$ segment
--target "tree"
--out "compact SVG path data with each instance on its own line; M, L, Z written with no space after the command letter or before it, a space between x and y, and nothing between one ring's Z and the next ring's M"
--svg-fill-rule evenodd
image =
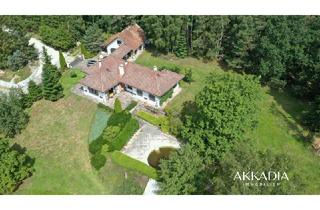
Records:
M304 124L308 126L312 131L316 132L320 132L320 96L317 96L314 101L313 101L311 105L311 109L305 112L304 115L303 120Z
M36 84L35 82L31 80L28 85L28 97L29 99L32 103L37 101L41 99L42 99L43 95L42 97L42 88L41 86Z
M213 165L214 171L212 178L212 191L207 192L211 194L221 194L225 195L232 194L255 194L259 195L266 194L296 194L303 191L304 186L304 182L297 173L298 170L295 169L295 165L291 157L290 157L285 154L277 154L269 150L261 151L257 150L251 143L242 141L236 143L232 151L224 154L217 164ZM285 172L289 180L285 179L277 181L266 181L262 179L258 181L254 179L250 181L237 178L237 173L241 178L243 173L253 172L258 174L257 176L263 172L268 174L269 170L276 173L280 172L280 177ZM264 186L256 185L257 182L269 184L269 186L265 185Z
M117 98L116 99L114 105L114 109L115 113L119 113L122 112L122 108L120 100Z
M20 50L16 50L13 54L13 55L8 57L7 65L10 69L14 70L18 70L24 67L28 63L28 59Z
M19 151L19 150L14 148L20 147L18 145L10 146L8 139L0 139L0 194L5 194L13 192L22 182L23 180L31 175L33 171L33 162L29 156L23 151Z
M23 95L21 95L21 93L16 90L10 90L9 94L0 94L0 133L2 133L7 137L13 137L17 134L21 132L21 130L25 128L27 123L28 123L29 118L28 116L25 112L23 107L24 105L21 99L22 99Z
M160 190L160 194L175 195L190 194L194 194L198 191L197 186L201 179L201 173L204 169L204 165L201 157L197 154L196 150L189 145L186 145L177 151L171 153L168 159L162 159L160 162L160 172L159 176L160 184L159 183Z
M183 80L186 82L191 83L192 81L192 69L191 68L187 68L186 70L185 68L185 74Z
M244 133L256 126L258 113L258 104L261 92L258 79L252 76L246 75L239 75L232 73L228 73L224 74L213 74L208 78L205 86L195 99L195 105L196 112L191 115L186 114L181 131L183 139L195 146L206 155L208 160L211 161L218 158L226 151L232 147L233 142L243 138Z
M44 56L45 64L43 65L42 82L43 92L43 96L46 100L55 101L63 97L63 88L61 84L60 83L61 74L57 67L51 64L50 59L47 54L45 50L44 51Z
M67 69L67 64L64 56L62 52L60 51L59 50L59 55L60 69L64 70Z
M175 50L175 55L178 57L183 58L187 56L188 52L186 40L184 36L179 36L179 39L178 37L177 42Z
M97 53L99 52L101 48L100 47L104 40L103 41L102 35L103 33L101 29L95 24L89 26L88 27L85 32L85 34L83 37L82 44L84 45L85 49L89 51L91 53Z

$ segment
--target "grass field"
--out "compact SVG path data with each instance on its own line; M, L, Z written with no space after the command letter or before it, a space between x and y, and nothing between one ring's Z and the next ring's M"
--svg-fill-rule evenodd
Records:
M90 160L90 155L88 149L88 137L90 127L97 109L97 105L86 99L70 93L70 89L77 79L70 79L68 73L65 73L62 79L65 90L66 97L56 102L51 102L42 100L35 103L30 110L30 121L26 129L13 140L27 149L29 154L35 158L35 171L32 177L26 180L15 193L18 194L140 194L143 192L147 179L146 177L134 172L113 164L109 157L105 166L98 172L91 167Z
M273 91L269 91L268 88L263 88L264 96L261 106L261 112L257 128L254 132L249 134L259 148L263 150L268 149L278 153L290 155L293 159L297 170L301 176L302 179L306 180L305 192L300 192L307 194L320 194L320 158L313 153L310 142L308 140L308 131L303 128L300 124L302 114L302 110L306 108L306 104L290 95L288 91L281 92ZM161 56L155 57L149 52L145 52L138 58L137 63L150 67L154 65L169 64L174 64L183 67L191 67L193 71L193 77L194 81L190 84L182 82L181 87L183 88L182 92L167 105L166 109L172 109L177 111L181 110L185 101L192 100L195 96L204 86L205 78L212 72L223 73L221 67L215 62L206 63L192 58L180 59L168 56Z
M29 66L25 66L25 67L16 71L9 70L5 70L3 74L0 74L0 80L3 80L9 82L15 77L15 83L19 82L29 77L31 74L32 73L30 68Z

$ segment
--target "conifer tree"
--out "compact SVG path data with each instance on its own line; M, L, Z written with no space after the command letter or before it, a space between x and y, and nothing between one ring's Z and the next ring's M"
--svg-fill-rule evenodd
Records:
M59 81L61 77L61 73L58 70L56 66L52 65L45 49L44 51L44 57L45 63L43 67L42 77L43 81L43 96L46 100L55 101L63 97L63 88Z
M28 98L31 102L31 103L35 102L39 100L43 97L42 94L42 90L41 86L36 84L35 82L31 80L29 83L28 88Z
M176 56L182 58L186 57L188 53L187 48L187 44L185 38L186 37L180 36L179 36L177 40L177 43L175 51Z
M122 110L122 108L120 100L117 98L116 99L114 105L114 109L115 113L120 113Z

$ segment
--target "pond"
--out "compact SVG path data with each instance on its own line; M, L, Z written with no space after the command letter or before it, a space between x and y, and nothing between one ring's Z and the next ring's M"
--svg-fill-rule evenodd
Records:
M161 147L160 149L154 150L150 153L148 157L148 161L149 165L157 169L159 169L159 164L161 159L166 158L168 158L171 152L175 151L176 149L172 147Z

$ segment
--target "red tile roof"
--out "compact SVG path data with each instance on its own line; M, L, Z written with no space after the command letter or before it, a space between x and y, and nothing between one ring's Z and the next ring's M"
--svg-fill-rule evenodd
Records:
M102 92L106 91L114 86L119 83L123 83L134 87L157 96L162 96L168 91L184 77L179 74L166 70L159 71L155 71L149 68L141 66L137 64L129 62L126 62L116 56L112 55L102 59L100 69L98 63L91 67L86 71L88 75L83 79L79 82L82 84ZM121 78L119 72L119 67L120 63L124 65L124 74Z
M118 38L122 40L131 50L135 50L139 48L145 41L145 36L144 32L141 27L137 24L132 24L120 32L112 36L106 41L105 46L109 45L111 42Z

